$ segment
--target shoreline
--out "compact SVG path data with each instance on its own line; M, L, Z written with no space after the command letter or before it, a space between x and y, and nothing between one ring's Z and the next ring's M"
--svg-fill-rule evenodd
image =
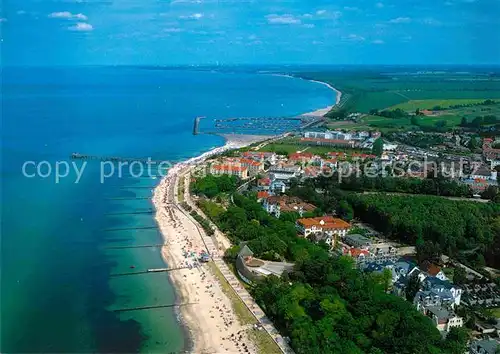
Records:
M164 245L161 250L161 254L164 261L169 268L187 266L188 268L168 273L169 282L173 287L177 304L189 304L188 306L175 306L175 313L183 332L186 336L184 340L186 347L183 351L192 353L209 352L239 352L238 344L247 343L250 354L258 352L247 334L248 327L239 323L231 304L215 276L189 254L204 250L212 253L218 250L208 250L199 234L197 227L183 211L173 203L176 199L179 176L184 178L184 174L191 167L217 154L249 145L255 142L269 139L269 137L259 136L247 137L243 139L235 139L231 136L224 136L226 143L222 146L214 148L200 155L174 165L167 174L153 190L153 203L155 210L155 220L160 230Z
M315 80L302 78L302 77L295 76L288 74L281 74L273 73L275 74L268 74L272 76L284 77L303 80L316 83L325 86L336 93L335 102L333 105L330 105L323 108L318 109L314 111L300 114L298 115L305 116L309 116L322 117L330 111L334 107L340 103L342 95L343 95L341 91L333 87L333 86L326 82Z
M190 231L185 229L185 225L193 222L180 210L170 205L176 197L177 179L192 166L200 163L215 155L241 148L277 137L273 135L216 134L224 138L224 145L214 148L199 155L175 164L154 188L152 201L155 209L155 220L159 228L164 244L161 250L162 258L168 267L177 267L188 264L189 260L185 255L185 249L182 244L196 245L198 247L205 248L199 235L194 236L194 228ZM246 336L243 326L239 325L230 302L225 299L221 289L215 289L219 297L217 299L231 315L227 318L210 316L206 313L207 307L214 302L214 293L210 298L206 298L197 287L199 279L193 279L200 274L192 274L201 271L201 280L210 279L210 275L200 269L200 265L195 263L189 263L191 275L183 270L168 273L169 280L174 289L176 302L183 303L193 299L207 302L197 310L190 306L179 306L175 308L174 312L183 332L186 336L184 340L186 346L185 351L194 353L207 350L213 350L217 352L222 349L229 351L237 349L237 343L232 349L224 346L231 346L228 338L221 337L223 333L228 333L229 328L228 323L241 336ZM306 80L322 84L336 92L336 104L311 112L300 114L320 117L327 113L340 101L342 93L327 83L313 80ZM221 319L226 326L226 331L217 333L217 328L222 328ZM280 75L292 78L298 78L288 75ZM212 278L211 289L215 284ZM183 236L179 230L186 232ZM196 280L192 283L187 283L191 280ZM245 339L250 343L249 338Z

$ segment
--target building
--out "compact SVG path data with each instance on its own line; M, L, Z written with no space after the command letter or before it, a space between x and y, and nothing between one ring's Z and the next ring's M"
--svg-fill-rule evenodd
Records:
M498 340L492 339L485 339L483 340L479 340L471 342L469 349L469 353L472 354L496 354L498 351L499 346L500 348L500 343Z
M453 299L453 306L457 306L461 304L462 289L453 284L448 281L444 281L435 277L426 277L422 282L422 289L424 290L431 291L436 294L444 298L449 297Z
M248 246L244 245L241 249L236 258L236 269L238 274L242 280L249 284L257 280L262 279L270 275L281 276L284 271L288 271L289 272L293 270L294 264L285 262L274 262L266 261L253 257L254 254Z
M349 234L351 235L346 235L344 238L344 242L349 245L349 246L366 250L370 249L372 245L372 241L368 238L358 234Z
M424 281L426 278L430 277L434 277L438 279L443 281L447 281L449 280L439 266L429 262L424 262L426 263L422 264L421 268L416 267L412 269L409 275L418 274L420 281Z
M420 291L416 293L416 294L413 302L415 306L419 311L423 312L425 308L432 307L438 307L453 308L454 300L452 296L443 296L443 294L439 294L432 291Z
M283 196L271 196L267 198L263 199L263 206L266 211L270 214L275 215L278 219L282 212L297 212L301 216L306 212L313 212L317 207L309 203L304 202L300 198L296 197L290 197L285 195Z
M245 167L240 166L231 164L215 164L210 167L210 173L214 175L233 175L238 177L243 180L247 179L249 178L248 169Z
M469 306L490 307L500 307L500 290L495 283L489 283L485 284L464 284L463 302Z
M356 145L356 141L352 140L327 139L313 138L301 138L300 141L303 145L304 144L312 146L328 146L335 147L354 148Z
M345 221L341 219L330 216L325 216L323 217L309 218L297 219L296 225L300 233L307 237L312 234L320 233L324 233L344 237L351 228L350 224Z
M443 307L437 306L429 306L424 309L423 313L428 316L432 319L437 329L441 332L448 332L454 327L463 327L463 318L457 316L454 312L447 309Z
M252 159L242 158L240 161L241 166L247 168L248 172L250 176L255 176L264 171L264 165L262 162L256 161Z

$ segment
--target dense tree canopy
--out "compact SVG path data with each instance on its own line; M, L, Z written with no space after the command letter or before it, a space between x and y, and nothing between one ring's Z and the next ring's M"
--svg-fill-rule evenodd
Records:
M413 353L453 353L464 344L460 333L444 342L430 319L417 312L412 304L392 295L385 293L383 284L374 276L364 274L354 268L351 259L344 257L332 257L322 250L318 250L296 264L294 272L279 278L273 276L265 279L251 290L254 297L281 332L290 337L292 346L297 353Z

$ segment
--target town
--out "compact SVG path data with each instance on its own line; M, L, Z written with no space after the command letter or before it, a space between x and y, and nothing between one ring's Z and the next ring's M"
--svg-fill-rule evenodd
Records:
M462 146L462 140L448 133L440 135L437 145L429 144L422 146L407 143L416 140L419 133L401 133L382 138L379 131L351 131L338 129L308 131L286 135L278 141L253 146L216 156L195 168L192 191L203 216L199 216L208 230L217 227L228 235L234 246L226 250L226 261L233 263L239 279L252 286L271 276L283 277L302 265L301 256L292 253L305 242L323 248L332 259L350 259L353 268L380 284L384 292L398 297L411 304L414 309L428 318L443 338L458 338L457 327L466 330L468 353L495 353L500 339L500 291L497 270L486 265L483 256L477 262L464 252L473 254L474 249L462 251L450 250L453 254L432 250L437 244L418 238L416 243L394 238L395 234L384 233L366 217L358 216L356 203L382 192L393 197L436 198L441 203L471 203L479 208L497 197L497 168L500 164L500 151L495 140L486 138L468 155L457 155L455 148ZM284 245L282 236L271 237L263 232L274 232L278 221L288 222L279 225L295 238L296 246ZM315 200L332 201L333 208L315 204ZM248 221L236 209L253 215ZM255 210L257 204L262 211Z

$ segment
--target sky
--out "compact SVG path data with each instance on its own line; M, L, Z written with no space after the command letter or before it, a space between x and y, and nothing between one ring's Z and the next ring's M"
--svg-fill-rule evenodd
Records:
M2 0L0 13L2 65L196 65L273 64L500 64L500 0L253 0Z

